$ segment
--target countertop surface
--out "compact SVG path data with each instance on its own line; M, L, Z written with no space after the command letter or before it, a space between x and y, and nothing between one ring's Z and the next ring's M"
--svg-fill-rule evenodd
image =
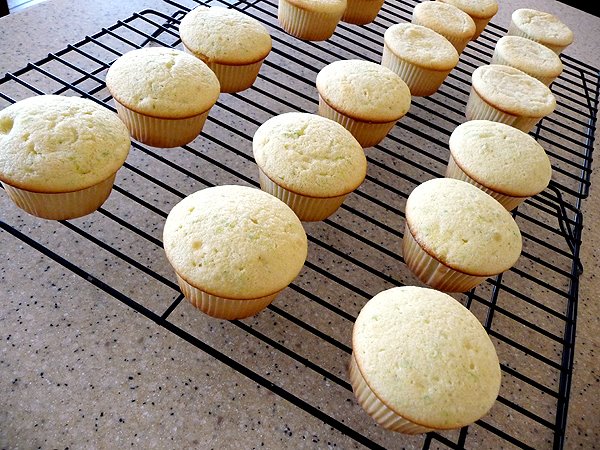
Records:
M309 367L325 367L343 385L347 378L344 367L347 353L331 351L318 337L322 333L350 346L351 322L341 330L329 314L304 308L301 319L318 330L312 337L294 336L295 327L268 310L237 325L205 317L167 287L156 290L151 278L102 249L90 245L84 234L75 234L63 224L32 218L17 210L3 190L0 194L0 218L74 265L70 270L9 233L0 229L0 245L3 257L0 270L0 448L361 448L361 442L339 429L347 426L388 448L421 448L424 438L399 435L380 430L355 402L352 392L339 387ZM591 195L583 201L584 230L580 256L584 270L580 280L575 357L565 442L565 448L596 448L600 437L599 295L600 281L595 275L600 263L600 199L597 176L592 175ZM0 76L21 68L146 8L173 10L167 2L146 0L123 2L101 0L50 0L0 20ZM504 0L493 22L507 28L511 11L523 6L555 13L575 32L575 41L564 53L596 68L600 67L600 19L552 0ZM149 251L103 215L97 213L72 223L111 245L174 284L175 280L159 246ZM118 203L122 194L112 194L107 209L159 240L162 220L151 221ZM314 291L355 317L366 298L325 284ZM97 281L120 286L122 298L134 298L157 319L175 302L168 326L161 326L111 296ZM192 184L185 186L140 150L130 162L186 193L194 191ZM511 433L529 423L499 404L492 409L493 423ZM509 448L501 439L489 440L475 427L466 443L470 446ZM525 407L545 417L546 394L524 399ZM166 212L178 199L173 195L153 198L151 192L146 200ZM215 183L236 182L197 165L194 169ZM282 364L278 342L303 356ZM274 304L286 311L298 295L291 290ZM500 394L518 399L521 388L506 381ZM331 260L332 271L357 283L366 281L342 272L348 268ZM199 141L199 151L230 163L209 144ZM543 436L526 441L537 448L551 447L551 436ZM319 225L307 224L307 229L321 240L327 239ZM120 185L137 188L135 177L123 174ZM319 418L321 412L336 418L341 426L332 426ZM411 282L410 276L403 275L380 286ZM195 346L172 331L187 329ZM340 241L340 251L359 255L362 249L347 247ZM77 272L79 266L97 278L85 281ZM302 274L301 287L311 290L309 274ZM391 226L400 228L404 220L390 214ZM528 366L528 375L534 379L547 377ZM365 257L365 264L378 268L382 262ZM269 118L265 111L255 116L258 123ZM210 348L220 348L221 360L215 358ZM456 442L457 431L443 434ZM260 333L269 335L272 341L255 338ZM280 58L299 58L303 55L276 55ZM277 39L294 39L279 32ZM507 349L498 349L502 361ZM216 117L227 123L226 115Z

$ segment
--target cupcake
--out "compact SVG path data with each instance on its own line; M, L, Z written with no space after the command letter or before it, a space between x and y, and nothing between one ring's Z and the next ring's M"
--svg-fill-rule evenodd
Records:
M300 113L285 113L269 119L257 129L253 139L253 153L259 169L259 181L262 189L286 202L303 221L317 221L325 219L336 211L341 205L346 197L360 185L365 178L367 164L363 149L349 131L335 121L314 114Z
M393 25L384 32L384 46L381 64L397 73L407 84L413 96L427 96L436 92L452 69L457 65L459 57L457 51L449 41L437 32L423 26L407 23Z
M472 40L476 40L493 17L494 17L498 10L498 4L496 0L436 0L441 2L453 5L465 12L473 19L476 27L475 33L472 38Z
M424 26L433 30L445 37L455 48L459 54L460 54L475 34L476 28L475 24L472 18L466 13L452 4L443 3L438 1L426 1L416 5L413 10L411 23Z
M183 45L186 50L206 63L214 72L219 80L221 92L239 92L251 87L256 79L263 61L271 51L272 43L268 31L255 19L237 10L218 7L211 7L199 6L187 13L180 23L179 32Z
M549 48L557 54L559 54L568 46L573 42L573 32L562 21L552 14L532 9L522 8L514 11L511 16L511 22L508 30L508 34L527 38L542 44Z
M228 185L203 189L186 197L170 211L164 226L163 241L167 258L174 269L181 289L186 299L206 314L218 318L230 320L243 318L256 314L270 304L278 294L294 280L302 268L307 256L307 238L301 223L291 209L275 197L254 188Z
M450 137L449 144L451 154L445 176L466 181L478 187L493 197L509 211L515 208L527 198L538 194L546 188L551 178L552 170L548 156L539 143L528 134L506 124L484 120L472 120L464 123L455 128Z
M413 434L461 428L478 420L490 410L498 396L501 380L501 372L496 350L482 325L471 312L447 294L431 289L409 286L392 288L375 295L361 310L354 324L352 338L352 354L349 369L349 377L359 404L381 426L392 431Z
M347 6L347 0L279 0L278 9L278 19L281 26L287 33L301 39L313 41L320 41L329 39L333 34Z
M358 60L340 60L332 63L324 67L318 74L316 80L316 86L319 93L319 114L341 124L348 129L363 147L369 147L378 144L387 134L397 121L405 115L409 109L411 101L410 91L406 84L397 74L383 66L370 62Z
M540 81L513 67L503 65L493 64L478 67L473 73L470 93L466 107L466 116L468 120L482 119L505 123L528 133L543 117L552 113L556 105L556 99L548 87Z
M358 25L364 25L370 23L376 18L385 0L347 0L347 6L342 16L341 21Z
M175 147L189 143L196 138L201 131L211 108L219 97L219 81L213 72L199 59L175 49L160 47L153 47L130 51L117 59L110 68L106 76L106 85L114 99L118 114L130 131L133 138L143 143L156 147Z
M518 69L539 80L547 86L562 73L563 65L557 54L547 47L537 42L518 36L504 36L498 40L495 46L491 62L493 64L498 64L507 65Z
M129 131L115 114L91 100L53 95L41 95L19 101L0 111L0 180L10 198L18 207L35 216L47 219L62 220L84 216L98 209L110 195L116 173L126 160L130 147Z
M416 187L408 197L405 210L406 222L403 240L403 255L408 268L424 283L440 291L453 292L465 292L476 286L489 277L497 275L511 268L520 256L522 241L519 229L511 215L501 204L489 195L471 184L464 181L448 178L430 180Z

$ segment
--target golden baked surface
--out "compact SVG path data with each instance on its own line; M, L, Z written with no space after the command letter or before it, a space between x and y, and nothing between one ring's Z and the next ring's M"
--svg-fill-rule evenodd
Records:
M522 241L520 230L509 212L497 201L475 186L460 180L444 178L430 180L416 187L410 194L406 204L406 222L414 238L425 251L444 264L456 270L476 276L487 276L501 273L514 265L521 253Z
M503 36L497 41L494 51L506 64L512 66L529 74L537 78L557 77L562 73L563 65L560 59L556 53L547 47L533 40L518 36Z
M191 11L182 19L179 29L181 39L184 45L194 54L204 61L222 64L237 65L251 64L262 60L269 54L272 45L271 38L266 28L255 19L239 11L220 7L210 7L199 6Z
M0 111L0 180L19 188L40 193L71 192L87 188L107 179L123 165L130 148L129 132L117 115L93 101L81 98L52 95L40 95L19 101Z
M513 24L532 39L546 44L562 46L566 46L572 43L574 38L573 33L568 26L563 23L559 18L549 13L526 8L514 10L511 17Z
M169 119L187 118L201 114L211 108L218 98L220 91L218 79L209 67L197 58L178 50L162 47L152 47L134 50L124 54L115 61L107 72L106 81L107 87L114 99L128 108L138 113L153 117Z
M471 423L484 416L494 403L498 394L501 378L500 366L495 349L484 328L473 314L450 296L432 289L410 286L393 288L379 293L364 306L358 316L353 329L353 352L359 369L374 394L396 413L413 422L429 428L444 429L457 428Z
M483 120L472 120L459 125L451 134L449 142L450 151L458 166L471 178L483 185L497 192L518 197L525 197L535 195L545 189L550 180L552 172L550 161L545 151L535 139L523 131L502 123Z
M453 5L470 15L472 18L485 19L493 17L498 12L498 4L496 0L436 0Z
M388 122L397 120L405 115L409 109L411 101L410 90L404 81L394 72L387 68L372 62L357 60L340 60L326 66L317 74L316 85L320 95L331 107L341 113L358 120L369 122Z
M391 52L401 59L424 68L433 70L442 71L449 70L457 65L459 56L455 48L448 40L438 33L426 27L409 23L394 24L386 30L384 34L384 40Z
M166 255L176 272L191 285L212 295L233 299L250 299L262 297L278 292L294 280L302 268L307 256L307 238L301 223L293 211L284 203L273 196L258 189L243 186L227 185L203 189L192 194L173 207L167 218L163 233L163 242Z
M427 27L443 35L452 36L456 38L470 39L475 34L476 28L474 21L468 14L450 3L445 3L438 1L425 1L416 5L413 10L413 22Z
M350 132L337 122L314 114L302 113L285 113L269 119L258 128L253 139L253 150L256 163L270 179L279 185L295 193L313 197L336 197L352 192L361 184L366 175L367 162L363 149Z
M556 100L549 88L540 81L513 67L495 64L478 66L472 74L472 86L482 99L487 103L503 112L517 116L532 117L542 117L552 113L556 106Z

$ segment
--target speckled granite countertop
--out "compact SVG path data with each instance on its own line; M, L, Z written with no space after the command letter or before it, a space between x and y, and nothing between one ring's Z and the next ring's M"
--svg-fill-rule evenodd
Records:
M334 428L143 316L6 232L0 231L3 261L0 265L0 448L361 448L360 443ZM380 431L355 404L351 392L334 387L322 376L307 375L304 365L294 362L279 366L273 347L244 333L244 327L255 327L345 380L347 376L319 340L293 336L292 327L265 312L239 326L203 317L183 301L169 318L181 329L193 330L194 338L216 347L286 389L292 395L320 405L325 412L389 448L420 448L424 438L403 436ZM165 8L163 1L51 0L0 20L0 74L20 68L145 8ZM581 278L575 362L565 448L596 448L600 437L600 367L598 356L600 306L597 301L600 281L595 275L600 259L600 233L596 225L600 220L599 180L592 178L591 196L584 201L584 233L581 254L584 272ZM126 295L142 300L143 306L159 315L178 297L171 290L155 291L145 277L129 282L121 280L130 268L124 263L117 264L105 251L91 251L77 238L65 242L63 225L32 219L18 212L3 192L0 193L0 216L16 223L30 236L74 262L92 268L102 280L118 280ZM503 0L495 23L507 27L511 11L519 7L530 7L555 13L575 31L576 41L565 53L595 67L600 67L600 19L551 0ZM160 250L143 254L127 234L104 228L106 219L93 215L76 223L99 238L110 232L117 232L118 248L172 280ZM327 315L307 310L303 318L328 335L349 346L350 327L337 329ZM124 218L159 239L162 221L150 222L130 211L121 211ZM493 420L508 430L530 425L498 408ZM348 312L355 315L364 301L348 295ZM339 295L339 288L323 286L319 294L328 299ZM545 404L543 392L540 399L526 399L534 411ZM529 441L536 447L550 447L547 437ZM485 441L487 446L502 447L501 441ZM286 310L293 293L279 305ZM391 226L401 226L401 218L392 218ZM167 211L174 198L161 205ZM332 262L334 272L345 268ZM471 446L479 443L476 430ZM149 164L147 171L160 177ZM536 378L535 366L529 376ZM347 251L360 253L360 247ZM124 186L133 181L123 178ZM318 227L310 228L318 236ZM455 441L456 433L447 435Z

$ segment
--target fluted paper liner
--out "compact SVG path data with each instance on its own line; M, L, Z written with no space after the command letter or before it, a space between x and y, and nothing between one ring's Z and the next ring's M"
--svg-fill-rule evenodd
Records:
M135 112L115 100L115 105L119 116L129 130L132 137L138 141L154 147L171 148L187 144L195 139L200 133L208 116L210 109L201 114L189 118L179 119L165 119L152 117Z
M227 93L239 92L249 88L253 85L258 75L264 59L248 64L233 65L214 62L208 62L199 58L216 74L220 84L220 92ZM183 45L184 50L191 55L198 57L190 49Z
M447 76L451 72L452 68L446 71L438 71L422 68L403 60L394 54L384 42L381 65L390 69L400 76L409 88L412 96L427 96L436 92L442 84Z
M268 296L254 299L230 299L212 295L194 287L177 274L178 283L185 297L191 304L205 313L213 317L226 320L231 320L240 319L252 316L263 310L275 299L279 292Z
M262 190L271 194L283 201L293 210L301 221L317 221L324 220L335 212L341 205L348 194L345 194L341 196L333 197L320 198L304 196L290 191L280 186L271 180L259 166L259 181Z
M482 99L472 86L466 107L466 118L469 120L488 120L507 124L527 133L540 121L542 117L531 117L515 116L504 112L495 108Z
M445 292L466 292L484 281L487 277L476 276L457 271L443 264L434 258L421 248L406 225L402 244L403 246L403 255L405 262L408 267L422 282L435 289Z
M448 178L452 178L462 180L474 185L491 196L504 206L509 212L515 208L529 197L517 197L504 194L493 190L481 184L473 179L468 175L457 165L455 160L451 154L447 167L445 176Z
M285 0L279 0L278 9L278 19L282 28L289 34L304 40L317 41L327 40L332 36L343 12L339 14L328 14L315 12L299 8Z
M349 369L349 377L355 395L360 405L378 424L386 429L407 434L416 434L425 433L434 430L410 421L404 418L386 406L375 394L370 388L359 370L354 354L352 354Z
M374 146L382 141L398 120L381 123L376 123L360 121L352 118L339 112L333 108L319 95L319 115L333 120L339 123L347 129L353 135L363 148Z
M84 216L93 212L99 208L106 200L109 196L111 192L116 174L101 182L88 188L72 192L58 193L41 193L29 191L12 186L6 183L1 183L12 201L19 207L30 214L42 218L54 220L66 220Z
M348 0L346 9L342 16L341 21L358 25L364 25L373 21L378 14L384 2L383 0Z
M257 77L263 62L263 59L255 63L244 65L230 65L215 63L213 62L207 63L208 67L215 73L220 83L220 88L221 92L226 93L240 92L251 87L255 81Z
M476 28L476 30L474 36L470 39L473 40L473 41L477 39L483 31L492 18L493 17L485 18L476 18L471 16L475 24Z
M468 38L463 38L452 36L444 35L445 38L454 46L457 51L458 54L460 55L464 49L468 44L471 40Z

